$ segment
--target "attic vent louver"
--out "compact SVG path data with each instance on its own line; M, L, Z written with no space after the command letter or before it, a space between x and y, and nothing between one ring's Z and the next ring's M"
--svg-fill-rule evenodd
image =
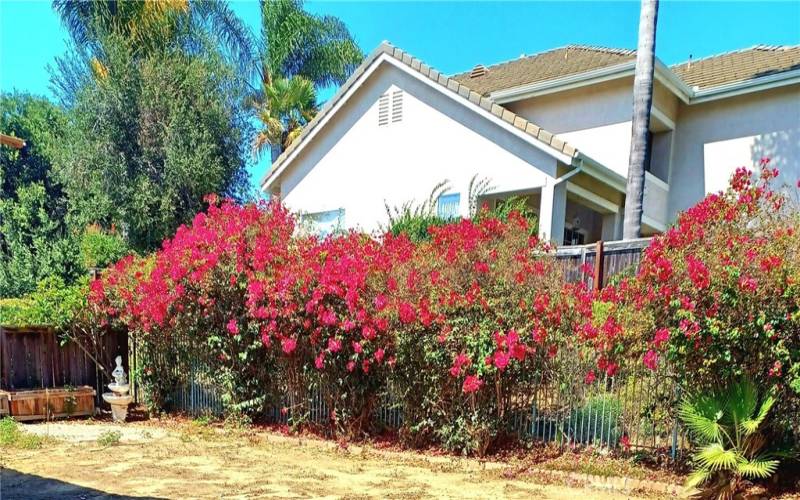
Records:
M392 93L392 111L391 109L392 121L393 123L401 121L403 116L403 90L397 90Z
M487 71L486 67L480 64L478 64L471 70L470 74L470 78L475 78L480 77L486 75Z
M389 122L389 97L388 93L380 96L378 106L378 125L381 126L387 125Z

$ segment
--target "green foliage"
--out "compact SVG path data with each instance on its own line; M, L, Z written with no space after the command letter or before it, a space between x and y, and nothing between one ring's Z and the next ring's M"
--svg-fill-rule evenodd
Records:
M257 155L267 147L271 147L273 160L298 136L302 129L316 114L316 88L342 84L363 58L362 53L342 21L333 16L320 16L304 11L302 0L266 0L261 3L261 27L262 37L257 53L252 58L258 61L259 89L250 95L249 100L257 118L264 125L254 139L253 148Z
M88 278L84 277L72 285L66 285L59 277L49 277L39 282L36 290L20 298L12 299L0 299L0 324L7 326L34 326L45 325L60 328L70 325L78 313L86 307L86 301L88 290Z
M240 199L248 195L248 175L245 168L246 138L250 129L240 104L242 96L235 73L215 51L206 49L190 56L177 49L150 55L136 55L125 39L110 37L104 43L105 76L96 78L79 93L71 114L73 122L59 155L59 172L71 201L70 221L79 228L95 222L106 228L115 225L124 231L133 249L144 251L154 249L181 224L186 222L204 207L203 198L207 193L220 193Z
M622 435L621 421L622 417L622 405L619 398L611 394L598 394L588 398L582 406L574 410L565 424L567 435L576 442L603 445L609 443L618 443Z
M0 131L25 139L26 147L22 150L0 147L0 297L18 297L35 289L37 282L49 276L57 276L69 282L82 272L77 261L77 245L65 222L67 203L61 185L52 170L52 160L54 152L62 142L66 120L62 111L44 99L24 94L5 94L0 97Z
M36 449L41 448L45 441L42 437L34 434L23 432L19 427L18 423L10 417L6 417L0 420L0 449L5 448L30 449Z
M696 441L698 448L693 457L696 467L687 480L687 487L705 486L701 496L724 498L730 498L737 492L743 479L766 479L776 471L779 464L779 454L765 450L768 440L765 434L765 421L775 401L771 395L759 398L756 386L748 379L741 379L724 389L706 394L702 393L686 397L679 407L680 417Z
M395 235L406 234L414 243L430 239L428 228L432 226L441 226L450 222L436 214L438 198L449 189L449 181L445 180L438 183L433 189L425 201L417 204L411 201L406 202L399 206L391 207L385 202L385 208L388 219L387 225L381 227L382 231Z
M121 236L114 231L105 231L96 225L91 225L86 228L80 242L80 247L82 262L83 266L87 269L98 268L103 268L115 262L127 254L129 250L125 241Z
M116 430L108 430L103 432L98 436L97 440L97 444L103 447L108 447L117 445L120 441L122 436L121 432Z

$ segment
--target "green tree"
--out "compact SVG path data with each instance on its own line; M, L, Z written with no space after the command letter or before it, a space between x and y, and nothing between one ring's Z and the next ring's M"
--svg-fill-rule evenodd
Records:
M97 222L103 227L118 226L134 250L146 251L154 249L181 224L190 220L203 206L203 197L209 193L218 193L240 199L249 195L249 180L244 160L250 129L241 105L243 93L234 70L219 53L211 49L191 54L177 48L145 56L137 55L129 40L113 35L104 41L106 76L94 79L81 90L70 113L70 126L58 159L58 170L71 201L70 222L79 228Z
M127 41L133 57L144 57L161 53L165 50L179 48L188 53L194 53L204 46L211 45L225 53L229 61L235 63L245 80L251 76L253 45L252 34L225 2L214 0L98 0L91 1L72 0L53 0L53 6L71 37L75 48L64 57L58 58L53 83L62 99L71 103L90 76L107 76L107 39L114 37Z
M68 210L68 201L60 183L52 170L52 155L63 139L66 119L61 109L44 99L25 94L5 94L0 97L0 131L22 138L27 142L23 151L5 147L0 148L0 244L0 297L17 297L34 290L40 280L52 276L69 281L81 274L81 267L78 261L78 245L64 220Z
M318 16L304 11L302 0L261 0L261 38L257 56L259 87L249 99L257 117L263 123L263 129L256 137L252 146L257 154L269 145L273 161L299 133L299 129L312 119L317 107L308 105L316 100L315 92L317 88L343 83L364 57L342 20L332 16Z

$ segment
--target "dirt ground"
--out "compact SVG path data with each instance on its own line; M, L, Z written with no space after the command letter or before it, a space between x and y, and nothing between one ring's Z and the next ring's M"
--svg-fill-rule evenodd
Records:
M24 499L189 498L484 498L590 499L610 500L637 497L605 491L536 483L534 479L505 479L503 465L449 457L431 457L409 452L390 452L367 446L353 446L343 449L333 443L310 438L290 437L267 431L233 431L201 426L189 423L167 429L131 424L121 427L105 423L72 422L68 423L24 425L25 431L55 437L37 450L8 449L0 451L0 500ZM96 440L110 430L122 430L118 444L102 446Z

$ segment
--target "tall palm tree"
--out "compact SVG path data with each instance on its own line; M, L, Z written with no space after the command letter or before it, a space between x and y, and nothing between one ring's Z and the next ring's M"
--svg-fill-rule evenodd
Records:
M317 88L343 83L364 57L342 20L332 16L319 16L304 11L302 0L261 0L261 44L258 52L260 88L251 96L251 103L264 128L256 137L253 144L254 152L259 153L269 146L273 161L298 134L300 130L316 113L316 104L309 105L308 97L315 99L315 92ZM278 122L282 124L284 131L276 134Z
M649 131L650 118L653 95L653 86L658 0L642 0L641 4L637 54L634 80L632 130L624 216L623 239L638 238L641 234L642 208L643 201L645 166L648 160L650 136Z

